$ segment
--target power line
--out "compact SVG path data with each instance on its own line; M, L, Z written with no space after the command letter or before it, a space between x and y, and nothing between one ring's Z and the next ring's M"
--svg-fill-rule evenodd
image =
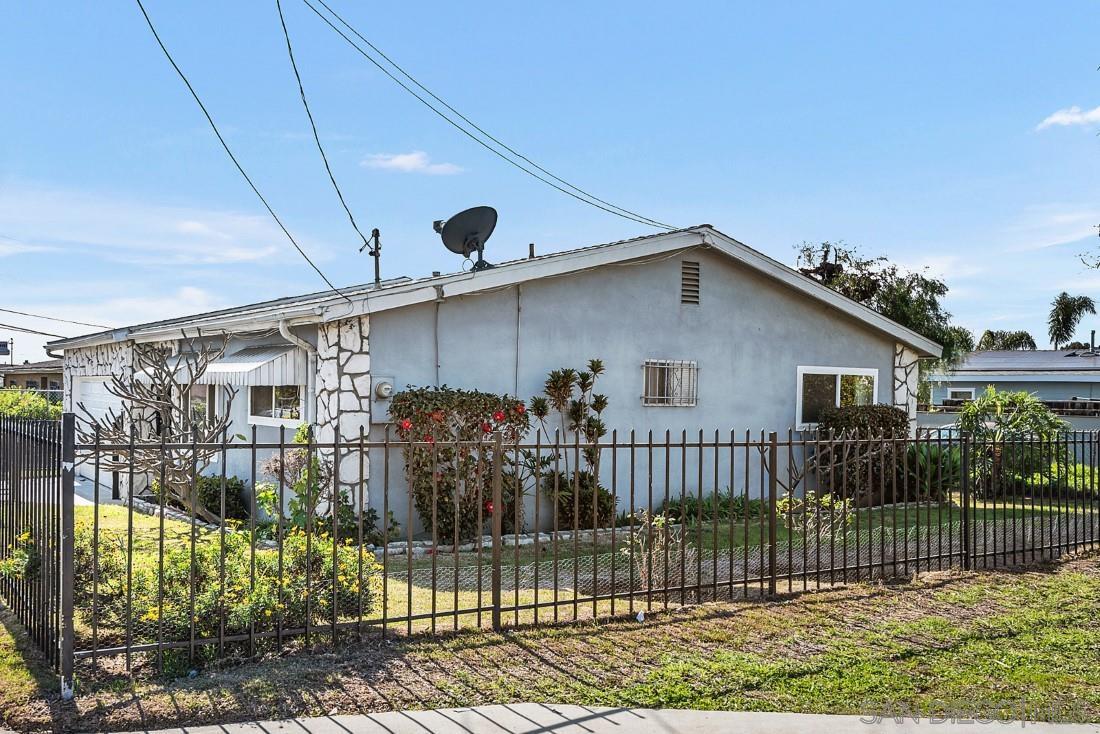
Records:
M0 308L0 312L3 312L35 318L44 319L57 322L106 329L112 328L104 325L79 321L71 320L31 313L5 308Z
M301 77L296 62L289 34L280 0L276 0L276 5L286 44L289 60L296 79L301 100L306 114L308 118L316 145L331 183L341 204L345 211L352 226L363 242L364 247L369 246L367 238L359 228L351 211L336 181L320 139L316 125L308 103Z
M67 338L61 335L26 328L8 324L0 323L0 328L2 328L25 333L56 338Z
M624 208L602 199L558 176L508 145L485 130L426 87L352 26L323 0L316 0L343 25L410 81L469 125L487 138L548 176L582 195L643 222L659 228L674 229L674 227Z
M676 228L611 204L599 203L603 201L566 182L566 186L573 188L581 194L575 193L523 165L483 140L458 123L398 78L338 28L308 0L302 0L308 7L351 46L392 80L433 112L479 145L508 163L547 185L577 200L606 212L637 223L662 229L671 230ZM487 134L460 114L455 112L460 117L499 145L509 150L509 148ZM358 32L329 9L329 11L355 34L369 44ZM444 101L439 102L453 111ZM425 89L425 92L435 97L431 92Z
M298 243L244 169L226 142L206 107L186 76L175 61L158 34L141 0L135 0L154 38L171 65L183 82L203 113L219 142L241 175L292 244L302 257L332 290L350 303L351 299L338 290Z

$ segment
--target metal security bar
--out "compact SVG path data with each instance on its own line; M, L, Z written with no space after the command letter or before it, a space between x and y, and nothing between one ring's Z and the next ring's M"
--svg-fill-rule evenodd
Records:
M4 469L4 562L15 557L28 516L49 561L37 579L3 578L4 598L64 673L66 656L85 675L144 670L175 676L214 661L241 659L369 638L613 617L736 598L756 598L951 568L982 569L1036 562L1096 546L1100 536L1096 467L1099 434L1082 432L980 439L945 431L906 436L741 432L613 432L597 445L542 433L512 443L491 432L483 440L457 441L441 436L358 436L296 443L284 429L275 441L225 435L217 443L92 443L73 446L78 472L61 483L59 427L0 423L0 460ZM113 499L100 463L141 455L145 477L130 464L124 487L147 487ZM64 507L74 492L85 499L74 511ZM213 453L218 461L202 468L195 458Z

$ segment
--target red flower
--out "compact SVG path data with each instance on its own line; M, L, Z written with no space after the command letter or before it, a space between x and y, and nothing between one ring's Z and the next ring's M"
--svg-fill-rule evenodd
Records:
M522 403L518 403L515 407L515 412L520 415L524 414L526 409L525 405Z
M486 514L491 515L493 514L493 503L490 501L486 501L484 504L484 510Z
M487 422L483 422L481 426L484 433L491 433L493 429L492 425Z
M411 429L412 425L412 421L406 418L401 421L399 425L401 429L406 431Z
M423 440L428 443L430 444L434 444L435 440L433 436L430 434L426 434Z
M493 415L493 420L499 423L504 421L506 416L503 411L497 410Z

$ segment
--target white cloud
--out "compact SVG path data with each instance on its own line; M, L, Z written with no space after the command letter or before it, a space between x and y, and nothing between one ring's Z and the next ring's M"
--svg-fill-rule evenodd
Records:
M927 270L932 276L947 278L968 278L985 273L987 268L959 255L948 254L926 253L912 259L900 258L897 264L911 271L919 272Z
M1090 110L1083 110L1077 106L1072 106L1057 111L1045 118L1035 129L1040 130L1054 126L1084 126L1100 124L1100 105Z
M24 242L5 237L0 236L0 257L10 256L34 252L39 252L49 249L41 246L31 245Z
M464 169L452 163L432 163L428 154L422 151L414 151L409 153L393 154L374 154L369 156L360 163L364 167L408 173L419 173L431 175L451 175L459 173Z
M265 215L161 204L122 197L115 197L37 186L4 185L0 198L0 230L13 239L0 239L0 254L13 254L38 249L92 252L97 256L120 262L143 265L208 265L257 261L295 256L278 227ZM320 249L314 245L306 248L314 252Z
M1009 251L1023 251L1043 249L1079 242L1087 238L1096 236L1097 232L1096 228L1100 221L1100 207L1092 204L1073 205L1063 204L1046 205L1029 207L1011 224L1004 229L1005 243Z

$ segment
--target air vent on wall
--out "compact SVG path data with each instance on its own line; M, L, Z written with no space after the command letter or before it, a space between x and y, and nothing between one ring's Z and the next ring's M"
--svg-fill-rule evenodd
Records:
M686 260L681 262L681 304L700 304L700 263L696 261L688 261Z

